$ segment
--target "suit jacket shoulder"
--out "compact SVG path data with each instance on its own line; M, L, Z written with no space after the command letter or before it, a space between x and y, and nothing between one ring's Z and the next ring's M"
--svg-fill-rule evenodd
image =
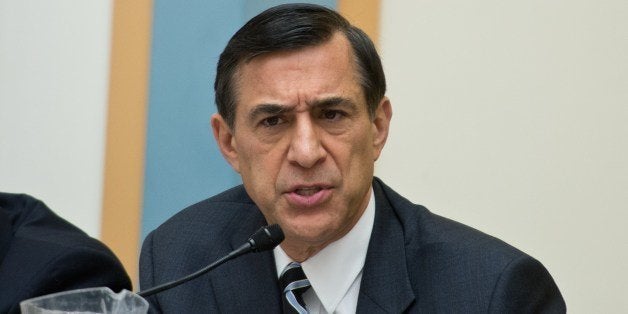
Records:
M149 234L144 241L140 258L140 288L145 289L184 277L208 265L243 244L254 231L267 224L265 220L242 186L234 188L184 209L175 215ZM152 312L177 313L272 313L280 311L280 301L273 255L271 251L245 255L224 264L207 274L174 288L159 293L148 298Z
M358 303L358 313L446 312L481 313L564 311L564 302L550 275L540 263L506 243L461 224L434 214L421 206L413 204L396 193L376 178L373 184L376 202L375 221L364 268ZM141 288L146 289L190 274L223 256L244 242L250 234L266 223L259 210L247 195L243 187L239 186L181 211L151 233L144 242L140 259ZM245 255L229 262L207 274L175 288L160 293L150 298L151 312L279 313L281 309L273 256L271 252Z
M526 254L498 239L459 223L432 213L422 206L413 204L395 192L376 177L374 184L376 199L376 219L367 256L358 306L359 312L381 313L417 312L456 312L475 313L498 312L537 312L541 310L552 312L564 312L565 308L562 296L548 272L539 262Z
M0 225L9 226L11 232L1 232L0 248L3 242L5 249L0 251L0 313L12 313L19 312L19 302L26 299L61 291L91 287L106 286L115 291L123 289L131 290L131 282L120 262L108 248L97 240L90 237L79 229L55 214L40 201L24 194L0 193Z

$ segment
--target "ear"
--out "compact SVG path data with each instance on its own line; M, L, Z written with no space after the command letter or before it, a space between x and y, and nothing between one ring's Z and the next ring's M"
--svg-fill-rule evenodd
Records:
M221 115L216 113L211 116L211 124L213 131L214 137L218 145L223 156L236 172L240 173L239 166L239 161L236 142L235 143L235 138L231 129Z
M373 122L373 132L374 160L378 159L385 144L388 136L389 129L390 123L392 116L392 109L391 104L388 98L384 97L380 102L375 112Z

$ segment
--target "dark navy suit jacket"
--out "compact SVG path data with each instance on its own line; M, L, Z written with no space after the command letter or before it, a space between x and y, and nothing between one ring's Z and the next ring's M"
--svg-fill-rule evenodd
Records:
M82 288L106 286L117 292L122 289L131 290L131 282L122 265L116 257L105 245L90 237L78 228L56 215L42 202L27 195L19 194L0 193L0 313L19 313L19 302L31 298L57 292Z
M537 260L501 241L464 225L436 215L421 206L413 204L375 178L373 184L376 203L375 221L364 267L357 309L357 313L565 313L565 303L550 274ZM140 287L144 289L184 276L203 267L244 243L251 233L267 223L241 185L183 210L151 233L144 242L140 262ZM249 254L228 262L204 276L149 298L152 312L179 313L281 313L280 296L272 251Z

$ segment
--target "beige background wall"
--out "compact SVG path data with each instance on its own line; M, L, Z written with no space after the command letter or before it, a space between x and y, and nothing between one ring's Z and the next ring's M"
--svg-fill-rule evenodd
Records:
M18 1L0 0L0 191L27 193L43 200L59 214L95 237L99 237L102 200L105 127L107 102L111 24L111 1L61 0L57 1L39 0Z
M380 44L394 110L391 136L377 169L377 174L412 200L427 206L434 212L460 221L503 239L536 257L544 263L560 286L571 313L609 313L628 312L628 213L628 2L623 0L489 1L442 0L438 1L382 1Z

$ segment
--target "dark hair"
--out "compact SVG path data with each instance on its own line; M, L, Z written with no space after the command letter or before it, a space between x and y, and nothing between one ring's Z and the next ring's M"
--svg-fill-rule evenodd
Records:
M368 106L369 112L372 118L379 103L384 96L386 88L385 78L379 56L372 41L363 31L349 23L346 19L336 12L325 7L311 4L287 4L273 7L264 11L250 20L234 34L221 54L218 64L215 85L215 99L218 111L232 130L235 125L235 111L237 94L234 77L239 66L255 57L265 53L278 51L293 50L322 44L331 38L338 31L345 35L351 45L357 66L360 83Z

